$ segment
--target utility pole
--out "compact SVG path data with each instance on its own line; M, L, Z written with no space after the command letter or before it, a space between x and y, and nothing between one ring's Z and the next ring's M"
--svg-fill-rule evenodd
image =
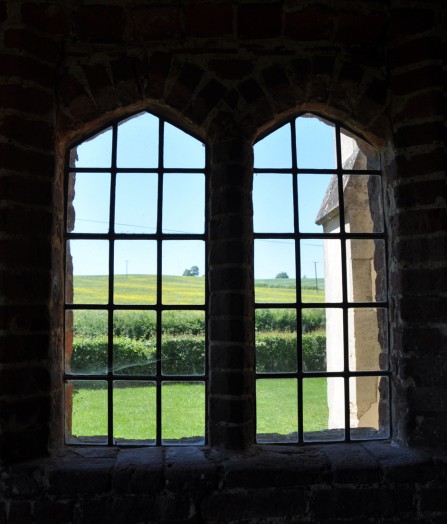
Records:
M315 275L315 289L318 290L318 286L317 273L317 263L318 262L314 261Z

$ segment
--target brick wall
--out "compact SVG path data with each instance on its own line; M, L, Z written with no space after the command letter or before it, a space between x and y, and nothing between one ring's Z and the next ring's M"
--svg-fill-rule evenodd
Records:
M445 452L447 425L446 271L447 233L445 166L446 37L447 10L441 1L341 2L319 1L194 1L153 3L120 0L75 2L8 0L0 4L0 458L8 463L62 453L62 208L62 167L66 145L113 118L146 108L168 116L210 143L212 164L210 284L210 359L219 368L210 377L210 405L214 413L209 435L214 444L227 449L242 447L257 456L258 450L251 446L253 431L252 273L249 204L243 213L234 208L234 201L249 202L250 145L257 135L289 115L309 109L339 120L371 141L382 153L387 191L387 215L390 245L391 357L393 376L393 438L399 445L426 448L437 458ZM80 503L76 496L47 492L47 463L33 462L19 478L5 468L6 497L0 508L0 522L87 522L95 518L98 503L86 494L81 513L72 512ZM305 489L288 485L309 512L300 514L289 491L281 490L283 512L266 503L263 516L279 519L299 515L325 522L361 522L347 509L345 514L334 501L356 498L356 476L347 490L332 477L309 478ZM439 494L445 487L440 473L417 484L409 475L406 486L419 494L409 502L409 514L391 504L395 484L386 484L386 474L368 477L368 465L354 456L366 490L383 485L391 489L372 493L384 508L383 523L395 517L407 522L442 522L447 510ZM204 514L191 513L190 519L222 520L214 508L241 505L249 492L246 508L262 507L263 491L276 485L244 486L244 474L251 466L239 458L240 485L228 485L233 498L217 498ZM86 456L60 473L77 479L87 467L107 499L125 489L111 484L109 473ZM201 459L193 456L182 470L182 481L212 498L214 483L195 483L193 471L201 468ZM315 481L322 487L321 504L332 509L328 515L311 513ZM253 508L230 519L262 519ZM239 385L234 399L227 398L229 383ZM149 499L138 497L141 512L151 507ZM153 483L151 496L166 489L166 485ZM166 492L181 506L180 491ZM425 462L441 472L439 462ZM136 495L138 488L129 488L128 497ZM188 513L178 513L178 520L187 520ZM418 471L411 461L407 471ZM216 469L225 469L223 458Z

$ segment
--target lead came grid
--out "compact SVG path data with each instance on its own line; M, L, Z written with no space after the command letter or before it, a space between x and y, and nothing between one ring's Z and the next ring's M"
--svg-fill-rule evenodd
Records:
M188 167L173 167L182 162L173 149L173 139L182 132L163 119L148 113L142 113L131 118L147 120L147 141L153 148L147 165L133 167L132 157L124 166L122 151L126 141L122 126L132 119L117 121L93 137L97 147L93 165L86 165L82 158L76 163L77 152L87 141L75 145L67 155L65 184L66 264L67 269L65 310L66 354L66 440L71 443L106 444L132 443L158 445L165 444L206 443L206 392L208 385L207 324L207 282L204 278L203 297L190 303L183 299L179 301L163 292L169 285L169 278L164 273L164 256L181 256L182 249L197 248L202 260L202 270L206 276L208 226L205 219L207 212L208 177L207 152L204 146L202 151L203 165ZM201 174L203 179L203 231L187 232L169 229L169 218L162 207L172 205L172 192L183 183L182 174L190 183ZM137 179L142 176L152 181L146 186L154 192L152 209L156 208L154 231L149 232L132 224L123 224L115 220L117 212L122 213L122 205L117 203L117 186L121 192L126 188L126 176ZM156 329L150 339L139 342L141 347L145 344L155 344L156 362L148 362L144 359L127 367L120 360L120 349L115 348L115 324L125 319L125 314L139 314ZM170 338L165 329L168 318L176 320L191 313L202 328L203 349L190 367L179 371L169 352L169 344L163 345L163 340ZM95 277L96 296L81 303L73 297L74 283L72 254L74 242L91 242L97 253L90 252L88 257L108 258L103 277ZM156 289L151 293L149 279L142 278L139 299L146 292L143 299L135 302L119 295L118 286L124 275L115 274L115 256L125 256L126 250L132 250L132 246L143 254L156 276ZM72 364L73 320L78 316L93 319L105 333L106 353L94 354L98 361L94 368L82 369ZM109 196L108 210L101 209L101 202L86 202L97 219L92 221L93 233L88 226L75 227L81 220L76 217L76 176L80 179L91 176ZM73 418L80 415L74 408L77 395L81 396L86 389L94 392L96 432L85 435L73 433ZM200 429L194 434L181 433L182 420L170 421L179 428L180 436L163 432L165 419L186 410L190 395L196 395L203 410L195 413ZM132 436L132 410L138 408L147 418L147 434L144 438ZM173 392L187 386L189 390L182 410L178 409L178 399ZM119 411L128 417L128 423L115 423L114 413ZM135 143L126 147L139 147L141 137L134 134ZM127 389L132 393L123 401L122 392ZM182 195L177 193L175 197L181 206ZM166 144L167 128L169 126L170 142ZM81 263L88 262L84 253ZM196 138L185 134L189 141ZM117 432L127 435L123 439ZM176 344L171 336L171 346Z
M386 234L380 185L381 172L375 158L366 156L372 151L367 143L337 123L328 122L317 115L306 114L287 122L269 134L261 137L255 146L254 180L255 304L256 322L257 442L302 443L320 441L345 441L389 438L390 424L390 374L388 360L388 311L386 273ZM296 286L278 301L270 299L266 289L259 288L258 268L267 252L281 264L278 246L287 242L292 245ZM306 257L305 249L313 242L338 255L341 261L341 270L337 278L331 278L329 266L335 265L333 259L325 261L325 296L322 302L307 298L301 285L303 274L300 261ZM300 220L304 217L299 205L307 206L305 181L318 180L326 178L329 184L321 208L338 208L339 227L329 231L319 232L300 227ZM330 126L333 132L335 165L328 168L317 156L311 165L300 165L300 141L312 140L311 127L305 127L310 119L321 127ZM309 344L309 333L302 333L308 317L316 312L326 317L326 365L305 362L304 353ZM350 198L348 188L352 186L356 191L356 184L367 186L369 194L379 193L376 203L370 205L374 227L361 229L354 226L354 214L365 208L367 203L358 202L357 209L346 211L346 201ZM362 274L364 251L372 251L373 297L354 282L356 273ZM270 341L262 331L266 316L275 316L275 312L293 326L292 333L278 333ZM282 196L277 202L263 201L262 192L263 176L273 184L283 184ZM366 162L359 167L347 158L346 144L354 138ZM314 415L308 409L308 404L318 401L322 412L328 410L326 423L315 429ZM369 413L365 404L375 394L377 399L376 418L372 421L360 418L362 413ZM271 225L277 213L291 217L284 230ZM291 349L274 357L275 345L282 336ZM325 379L327 400L318 400L321 390L316 388L318 379ZM380 346L380 354L373 357L368 348ZM280 430L281 417L287 420L287 429ZM370 336L364 328L369 323L374 336ZM282 415L283 404L288 406L288 412ZM267 400L277 403L272 406L266 405ZM274 198L274 190L269 193L269 200ZM300 136L296 130L303 123ZM269 422L272 410L277 412ZM261 189L256 193L256 181ZM363 333L358 335L363 322ZM290 144L288 153L284 144ZM315 274L316 288L319 283ZM267 223L266 216L272 217Z

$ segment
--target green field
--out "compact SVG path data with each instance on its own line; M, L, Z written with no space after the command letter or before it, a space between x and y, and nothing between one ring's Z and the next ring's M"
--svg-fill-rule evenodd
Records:
M133 304L146 305L151 305L156 303L157 284L155 275L115 275L114 280L114 297L113 302L118 305L129 305ZM205 277L170 276L162 276L162 303L168 305L188 304L197 305L203 305L205 294ZM296 302L296 279L270 279L255 281L255 301L261 303L291 303ZM108 300L108 276L74 276L74 303L99 304L106 304ZM315 288L315 281L311 279L302 279L302 302L324 302L324 280L319 278L317 291Z

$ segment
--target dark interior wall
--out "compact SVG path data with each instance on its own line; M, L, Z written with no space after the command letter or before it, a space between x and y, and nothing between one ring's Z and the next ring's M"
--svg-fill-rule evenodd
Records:
M393 376L393 441L400 445L428 450L423 459L398 455L408 465L406 489L412 491L413 476L425 483L408 504L412 509L405 519L445 519L446 508L436 490L442 493L440 456L445 453L447 425L446 270L447 247L445 122L446 70L443 58L446 54L445 29L447 10L443 1L223 1L139 2L130 0L45 2L8 0L0 6L0 460L11 463L62 453L62 287L63 283L62 242L63 163L66 146L111 119L147 108L165 115L204 138L212 146L214 167L229 179L232 172L250 173L250 146L256 136L290 114L310 110L338 120L370 140L382 154L387 192L387 218L390 240L391 361ZM14 498L14 482L36 476L35 468L16 476L5 469L5 500L0 507L0 521L23 522L38 520L36 500L43 497L40 484ZM210 467L214 478L225 478L231 492L251 487L253 505L261 508L262 490L273 489L268 481L257 487L240 472L256 468L242 460L236 482L220 460L195 458L180 472L188 485L187 470ZM361 454L349 451L365 488L383 481L390 491L379 496L389 502L393 496L392 482L404 482L386 474L387 460L379 449L373 452L376 476L368 474L372 466ZM250 346L249 292L250 274L242 282L248 291L230 327L240 348ZM91 496L87 489L81 514L75 493L57 492L48 497L65 501L59 522L86 521ZM318 466L308 482L327 482L332 489L337 485L337 459L318 449ZM107 491L115 462L93 468L92 492ZM290 483L282 492L284 513L269 506L255 518L298 515L298 508L288 507ZM218 446L230 447L231 439L251 441L241 424L236 437L211 427ZM214 282L223 276L222 248L210 262ZM218 355L217 333L221 324L217 316L209 331L212 355ZM168 467L171 452L161 456L147 469L153 473ZM245 229L232 239L249 252L250 237ZM309 483L300 508L319 500ZM44 482L57 484L58 474L69 480L65 470L52 476L45 468ZM242 365L242 382L250 387L249 362ZM166 490L165 478L150 485L156 492ZM402 513L403 509L388 505L387 519ZM236 409L246 414L246 428L253 419L246 405ZM219 387L211 376L211 393L219 398ZM209 496L222 484L210 482L206 489ZM350 486L345 500L356 499L355 486ZM234 273L248 261L233 261ZM422 473L417 464L422 461L432 474ZM210 520L219 521L215 511L204 512ZM233 189L247 195L247 188L236 183ZM317 472L332 471L331 476L317 479ZM14 517L14 511L24 511L30 518ZM138 498L142 513L150 502ZM296 458L296 471L307 467ZM338 518L356 518L347 511ZM233 165L221 160L234 155ZM225 418L226 405L216 410ZM225 505L225 497L211 507ZM235 361L226 364L238 371ZM246 519L256 517L247 509ZM250 217L239 217L245 225ZM38 461L32 468L45 467ZM241 504L236 497L229 504Z

